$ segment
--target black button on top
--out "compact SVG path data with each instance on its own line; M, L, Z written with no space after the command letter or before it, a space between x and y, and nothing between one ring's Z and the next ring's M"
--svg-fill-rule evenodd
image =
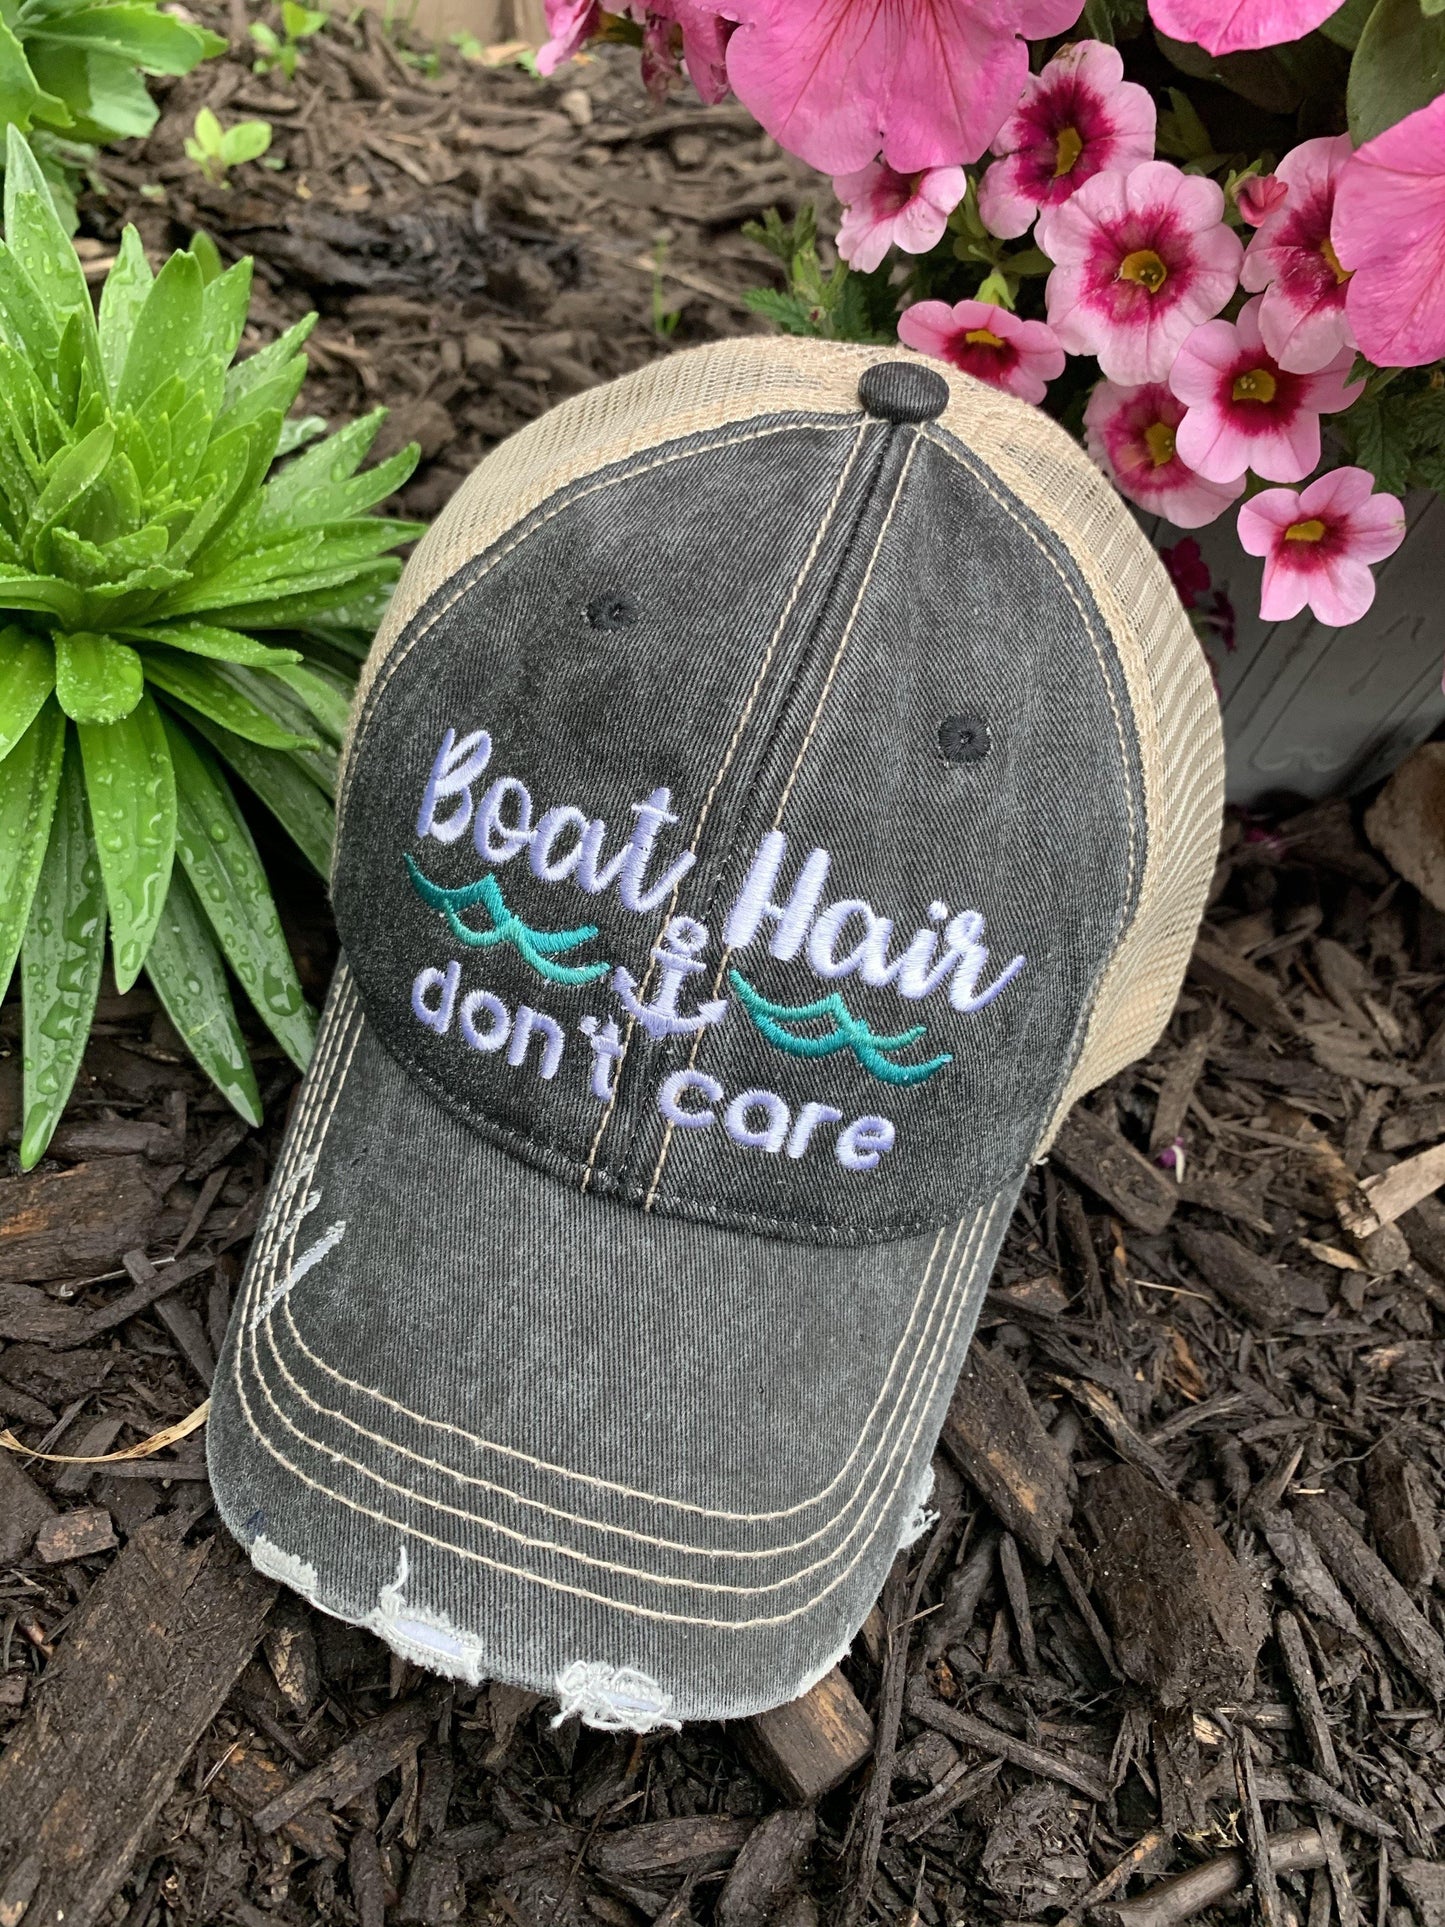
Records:
M948 405L950 397L948 383L938 372L920 364L899 360L892 360L872 365L862 374L858 389L859 399L865 411L876 418L899 423L926 421L938 417Z

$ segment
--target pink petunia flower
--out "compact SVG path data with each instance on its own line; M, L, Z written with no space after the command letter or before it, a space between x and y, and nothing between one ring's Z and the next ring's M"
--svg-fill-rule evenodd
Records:
M1188 467L1178 454L1176 431L1186 411L1164 382L1126 388L1106 380L1096 385L1086 407L1084 421L1088 451L1123 495L1147 511L1159 514L1181 528L1197 528L1213 521L1242 494L1246 483L1242 475L1223 484L1204 479Z
M1353 150L1349 135L1306 141L1287 153L1277 173L1288 189L1284 203L1266 216L1248 246L1241 271L1242 286L1254 293L1264 290L1259 324L1265 344L1282 368L1304 374L1327 366L1344 348L1356 345L1346 314L1347 272L1341 265L1329 237L1337 181Z
M949 214L965 196L967 177L962 167L929 169L911 177L898 174L879 161L834 180L832 187L846 210L837 235L838 254L860 273L878 268L891 245L911 254L924 254L942 238Z
M1173 39L1194 42L1215 56L1273 46L1302 38L1338 9L1341 0L1149 0L1149 10L1156 28Z
M572 58L601 28L601 9L599 0L545 0L545 15L550 37L537 52L537 67L540 74L548 76Z
M1095 355L1106 377L1127 386L1164 379L1183 340L1195 326L1220 312L1237 285L1242 243L1223 222L1223 189L1206 177L1188 176L1169 162L1149 161L1123 173L1098 173L1061 206L1041 210L1035 233L1040 246L1056 263L1047 283L1048 320L1068 352Z
M1026 39L1052 36L1074 24L1083 0L887 0L886 4L857 4L857 0L706 0L738 23L727 49L727 67L733 90L771 136L810 165L833 176L865 168L879 153L889 167L904 175L974 160L983 153L1018 98L1029 73Z
M1289 192L1287 184L1276 174L1249 176L1239 186L1236 192L1236 204L1243 219L1250 225L1257 228L1286 201Z
M1344 166L1337 184L1331 236L1340 263L1353 274L1346 293L1346 311L1361 351L1378 366L1419 366L1445 355L1445 98L1444 94L1361 147Z
M1243 476L1249 468L1266 480L1290 482L1303 478L1319 463L1321 450L1320 415L1345 409L1362 393L1363 383L1346 380L1354 355L1345 348L1325 367L1307 375L1284 371L1262 342L1260 327L1260 297L1246 303L1235 323L1215 319L1195 329L1178 352L1168 383L1187 410L1176 434L1181 458L1200 474L1221 483Z
M715 105L729 92L724 56L731 24L702 0L618 0L609 10L631 20L642 28L641 71L646 88L655 99L665 96L683 66L701 99ZM603 10L598 0L543 0L550 37L537 53L538 72L546 76L571 59L603 26Z
M1063 372L1066 358L1051 329L1044 322L1025 320L998 305L967 299L952 306L940 300L928 300L906 307L898 322L898 338L911 348L947 362L982 381L1036 404L1044 399L1047 383Z
M986 229L1002 239L1024 234L1040 208L1061 205L1086 181L1101 171L1125 171L1153 157L1157 110L1146 88L1123 79L1123 59L1115 48L1092 39L1065 46L1025 87L1018 104L993 141L993 152L1003 157L990 165L979 187L979 212Z
M1308 605L1319 621L1338 627L1357 621L1371 607L1376 585L1369 566L1391 555L1404 540L1406 525L1402 503L1391 494L1373 494L1373 477L1362 468L1346 466L1326 473L1299 494L1287 487L1264 491L1241 506L1238 519L1239 541L1248 554L1265 557L1260 615L1267 621L1287 620Z

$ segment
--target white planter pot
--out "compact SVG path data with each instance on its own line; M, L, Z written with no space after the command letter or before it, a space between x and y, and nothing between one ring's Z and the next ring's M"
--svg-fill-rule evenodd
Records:
M1432 493L1408 499L1409 534L1399 551L1377 568L1377 598L1365 619L1345 629L1327 628L1306 613L1290 622L1266 624L1258 616L1262 563L1239 549L1232 513L1196 533L1216 587L1228 592L1237 616L1236 649L1210 651L1217 667L1226 741L1228 800L1250 805L1274 791L1312 798L1363 788L1386 774L1445 719L1441 677L1445 648L1445 502ZM1158 523L1150 533L1160 547L1180 540L1183 533Z

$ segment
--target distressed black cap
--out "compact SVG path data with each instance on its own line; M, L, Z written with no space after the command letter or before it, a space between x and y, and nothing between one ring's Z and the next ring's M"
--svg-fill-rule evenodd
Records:
M343 955L216 1375L208 1437L211 1477L224 1517L260 1567L426 1668L554 1693L562 1710L610 1730L751 1714L800 1694L847 1649L899 1545L928 1529L932 1450L1017 1193L1075 1098L1151 1047L1175 999L1217 849L1222 758L1210 676L1160 564L1105 480L1042 413L953 372L847 345L751 338L681 354L561 405L484 460L413 555L364 670L340 781L333 891Z

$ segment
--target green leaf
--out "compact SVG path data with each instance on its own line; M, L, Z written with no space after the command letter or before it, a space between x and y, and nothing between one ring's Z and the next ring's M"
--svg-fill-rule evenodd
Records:
M170 885L175 841L176 803L174 777L163 721L150 694L144 694L131 714L112 724L78 724L90 810L109 904L117 988L123 993L133 985L150 947Z
M5 16L0 15L0 117L17 136L30 128L36 118L61 127L69 124L70 117L63 101L45 91L37 82L24 49Z
M65 712L77 723L114 724L132 712L143 694L144 676L141 659L134 649L104 634L56 632L54 636L56 696Z
M4 194L5 243L57 319L71 312L80 312L88 322L92 313L88 284L74 248L57 215L48 183L16 126L8 129Z
M27 732L0 765L0 1001L6 993L27 923L30 907L48 843L59 783L66 724L57 704L48 700Z
M256 160L269 149L272 138L272 126L264 120L250 120L237 123L225 131L221 138L220 157L226 168Z
M156 74L181 75L190 72L205 55L208 36L199 28L148 4L110 4L49 13L27 25L30 40L80 46L107 54Z
M315 1027L284 939L274 903L251 834L222 775L208 755L196 748L178 727L168 730L177 781L177 853L229 964L269 1029L299 1068L306 1069L314 1042Z
M35 575L26 570L0 567L0 608L32 611L49 615L62 622L79 619L81 598L71 583L51 577Z
M26 545L33 544L46 529L64 518L101 476L109 463L114 448L115 432L109 421L99 425L80 441L59 454L48 467L45 483L37 500L22 540Z
M102 366L112 395L117 392L138 317L144 306L154 280L139 234L133 226L127 225L123 232L120 250L102 288L99 311L99 329Z
M167 693L216 722L260 746L281 749L320 748L319 740L312 734L296 731L275 720L270 709L261 707L225 664L152 654L146 658L146 672L150 680Z
M1424 17L1417 0L1378 0L1361 35L1350 68L1347 93L1349 131L1358 147L1429 103L1445 89L1445 17Z
M31 63L41 84L65 99L71 116L65 131L72 140L101 144L121 138L141 138L150 132L158 118L158 110L140 73L130 61L98 49L60 43L40 44L30 43Z
M256 525L258 534L279 530L293 531L339 521L373 508L406 483L419 460L419 446L413 443L366 472L356 473L387 413L381 408L348 425L291 462L268 482Z
M68 1099L86 1047L103 968L106 925L104 886L86 807L84 778L77 743L66 743L60 787L49 840L22 947L24 1109L20 1156L21 1170L31 1169L44 1153Z
M1357 45L1376 0L1345 0L1343 4L1321 24L1319 31L1335 44L1352 51ZM1425 11L1431 11L1432 7L1426 4Z
M230 369L227 375L223 407L228 410L235 407L258 387L272 379L299 358L299 351L316 324L318 316L311 312L270 343Z
M54 651L41 639L12 625L0 630L0 762L4 759L25 735L54 688L55 680Z
M130 627L122 632L127 639L163 644L190 654L255 667L275 668L302 661L301 653L295 650L271 647L240 631L203 623L178 621L159 625Z
M171 882L146 960L147 974L181 1039L233 1108L254 1127L263 1122L259 1094L229 992L221 959L184 875L176 875Z
M187 372L197 361L201 333L204 288L200 266L193 255L179 250L166 261L153 283L133 323L132 335L116 395L117 407L140 411L153 391L170 377Z
M306 709L325 734L339 744L345 737L355 685L354 681L321 670L310 664L303 663L291 666L277 666L271 672L300 698Z
M323 880L329 877L336 817L329 799L289 754L257 746L200 716L185 718L210 743L270 811Z

